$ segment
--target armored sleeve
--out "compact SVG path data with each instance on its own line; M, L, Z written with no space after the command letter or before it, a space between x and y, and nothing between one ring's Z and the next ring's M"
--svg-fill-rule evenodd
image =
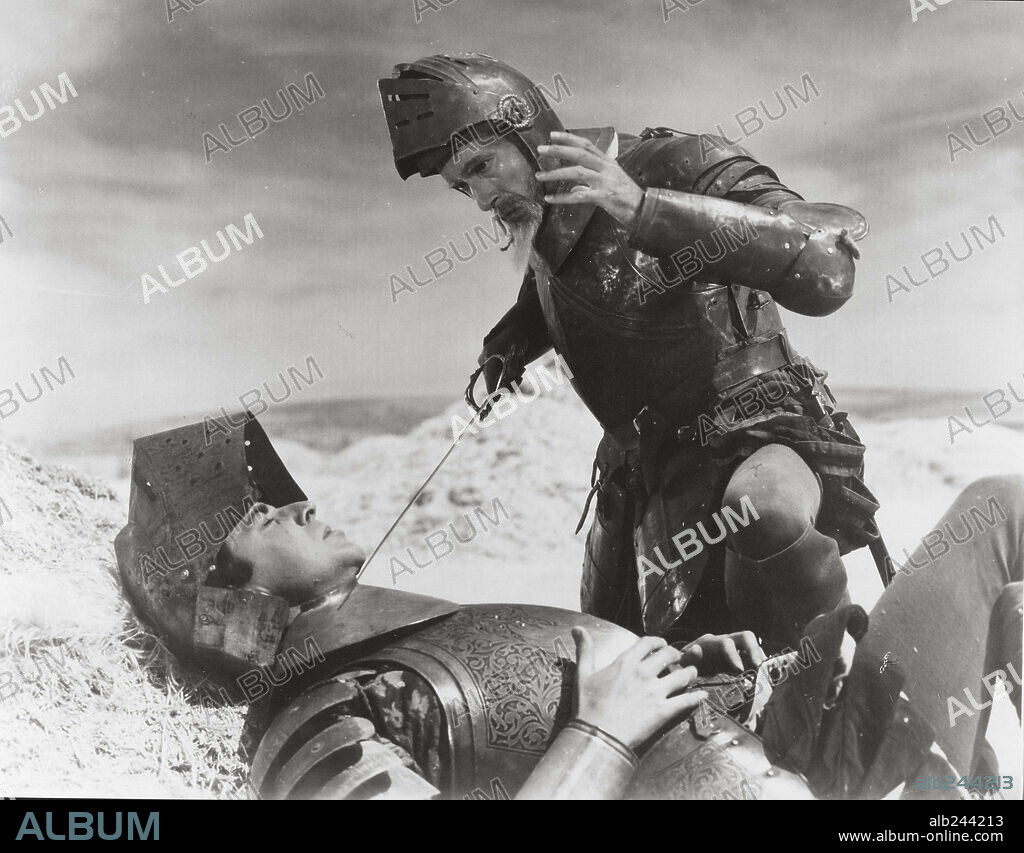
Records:
M262 799L428 799L438 795L441 781L441 713L431 689L416 674L400 670L381 673L363 671L345 673L318 684L301 694L276 714L255 752L249 782L251 796Z
M844 241L843 219L834 216L834 207L805 204L800 196L787 188L771 169L757 162L746 150L708 135L668 140L653 150L638 152L634 169L645 189L641 205L629 236L630 245L675 266L673 278L740 285L765 291L786 308L810 316L824 316L837 310L853 293L854 257ZM857 221L860 215L850 210L851 221Z
M488 355L505 352L512 343L519 343L525 346L525 356L524 363L529 363L545 354L552 346L547 330L538 294L534 273L531 269L525 276L516 302L484 338L481 360Z

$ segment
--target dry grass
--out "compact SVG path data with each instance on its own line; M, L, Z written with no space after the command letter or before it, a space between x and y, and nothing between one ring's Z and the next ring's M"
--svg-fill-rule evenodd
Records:
M212 707L212 687L200 674L184 669L136 619L122 596L111 541L126 517L126 508L107 486L66 468L38 464L26 454L0 442L0 496L6 506L0 532L0 792L4 795L201 797L231 796L243 782L246 767L238 752L246 707Z

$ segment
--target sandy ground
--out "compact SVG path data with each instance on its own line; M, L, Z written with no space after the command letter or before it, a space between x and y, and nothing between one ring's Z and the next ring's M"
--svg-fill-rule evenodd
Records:
M120 596L111 542L126 516L127 482L103 482L70 469L41 464L15 448L0 444L0 629L0 795L231 796L244 778L244 764L237 753L245 708L206 707L207 687L182 668L139 626ZM576 609L583 536L572 535L587 492L598 427L568 389L556 386L465 438L366 572L364 582L470 602L519 600ZM884 506L879 520L894 556L910 551L961 489L977 476L1024 470L1024 436L995 423L951 444L945 418L856 423L868 449L868 483ZM270 436L298 483L317 504L320 517L370 549L452 439L452 415L467 415L459 404L443 416L427 419L408 434L365 438L336 453L321 452L274 434ZM1019 766L1020 731L1008 700L995 706L992 740L1006 767ZM864 550L847 558L854 600L870 608L882 587Z

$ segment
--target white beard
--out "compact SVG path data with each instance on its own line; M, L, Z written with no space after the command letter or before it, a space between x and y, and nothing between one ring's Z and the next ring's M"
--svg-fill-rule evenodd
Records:
M516 272L525 272L528 266L532 266L535 255L534 242L542 221L538 219L529 218L519 223L506 225L510 233L512 241L510 246L513 265Z
M498 223L507 235L509 242L502 250L512 249L511 257L515 270L523 273L533 262L535 257L534 242L543 220L544 209L541 203L536 199L540 197L541 191L538 184L530 196L508 194L516 199L518 211L525 214L518 217L517 221L513 222L506 221L495 213Z

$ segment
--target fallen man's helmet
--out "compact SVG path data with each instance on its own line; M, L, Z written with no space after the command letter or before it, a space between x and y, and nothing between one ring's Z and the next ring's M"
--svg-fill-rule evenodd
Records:
M127 594L144 622L163 636L174 653L189 658L193 653L193 631L198 587L206 582L222 542L255 502L279 506L307 499L282 463L258 421L249 412L212 419L134 440L128 522L116 537L114 545L120 574ZM281 617L286 623L288 613L286 605Z
M378 85L392 143L396 168L403 180L418 171L423 178L437 174L443 164L461 147L475 142L483 144L506 135L520 144L536 166L538 162L537 146L549 143L551 131L563 131L564 127L538 86L511 66L480 53L455 53L428 57L394 66L392 77L379 80Z

